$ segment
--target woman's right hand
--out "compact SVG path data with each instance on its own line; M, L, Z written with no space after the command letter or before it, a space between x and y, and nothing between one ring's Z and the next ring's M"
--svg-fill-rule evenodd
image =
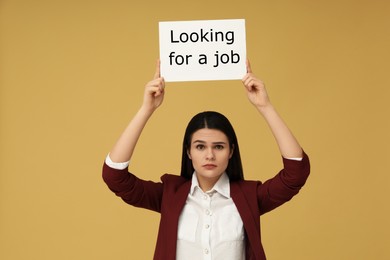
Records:
M156 66L156 70L153 79L146 84L144 94L143 107L150 111L153 111L157 109L162 103L164 98L165 90L165 82L163 77L161 77L160 72L160 60L158 60Z

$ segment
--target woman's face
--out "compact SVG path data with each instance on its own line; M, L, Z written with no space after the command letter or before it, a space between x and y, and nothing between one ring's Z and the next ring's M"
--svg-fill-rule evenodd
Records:
M194 168L197 174L198 181L203 191L207 191L211 189L225 171L228 165L229 159L231 158L233 151L230 146L227 136L221 131L214 129L203 128L194 132L192 136L190 149L188 151L188 155L192 162Z

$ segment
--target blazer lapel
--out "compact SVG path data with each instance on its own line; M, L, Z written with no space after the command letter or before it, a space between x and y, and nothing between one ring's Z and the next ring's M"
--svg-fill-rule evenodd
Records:
M175 205L173 205L174 215L178 219L183 208L186 202L191 186L191 181L187 181L182 185L180 186L175 194Z

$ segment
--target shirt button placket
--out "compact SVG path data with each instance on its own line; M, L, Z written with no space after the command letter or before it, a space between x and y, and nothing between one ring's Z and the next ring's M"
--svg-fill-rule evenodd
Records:
M204 196L205 201L204 220L203 224L204 222L202 233L202 245L204 249L203 251L204 255L204 260L211 260L211 256L212 256L210 248L211 248L210 238L211 234L210 235L211 229L211 224L212 212L210 208L211 206L211 197L206 194Z

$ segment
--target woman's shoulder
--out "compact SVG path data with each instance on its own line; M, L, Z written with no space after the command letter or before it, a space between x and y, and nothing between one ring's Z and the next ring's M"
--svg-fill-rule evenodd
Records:
M184 183L188 181L190 181L189 180L181 176L173 174L165 174L161 176L161 180L163 183L180 184Z
M260 180L241 180L237 181L234 181L239 185L247 186L250 185L248 186L254 185L258 185L262 183Z
M161 180L163 184L164 189L163 187L164 193L168 196L164 196L167 198L171 198L171 196L186 198L190 189L191 185L191 180L189 180L183 177L178 175L168 174L163 174L165 175L161 176Z
M240 187L242 190L246 190L251 189L256 190L261 184L262 186L262 182L258 180L240 180L232 182L231 181L231 185Z

